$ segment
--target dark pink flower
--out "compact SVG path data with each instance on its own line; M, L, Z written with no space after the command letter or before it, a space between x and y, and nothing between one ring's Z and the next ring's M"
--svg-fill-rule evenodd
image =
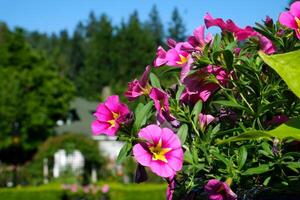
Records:
M142 165L150 168L152 172L153 172L159 176L167 178L168 177L173 177L177 172L181 170L183 162L183 152L180 141L178 137L171 129L167 128L161 128L156 125L150 125L140 130L138 135L140 139L145 140L145 142L140 143L136 144L133 148L133 154L138 163Z
M209 65L208 66L189 76L184 79L183 83L186 87L184 91L181 96L181 101L185 102L186 103L190 102L191 103L195 103L199 100L206 102L211 95L213 93L217 90L219 89L219 84L224 86L225 85L226 85L229 79L229 75L222 67ZM207 80L212 77L210 76L214 76L217 82L218 83Z
M237 198L237 196L230 188L225 182L220 181L216 179L211 179L213 180L209 180L207 184L205 186L205 190L208 194L209 200L236 200Z
M287 26L287 27L292 29L295 31L298 38L299 40L300 38L300 3L299 1L295 1L290 7L290 10L285 12L281 13L279 17L279 22L283 25Z
M161 90L157 88L152 88L149 97L154 101L154 105L157 111L157 119L160 124L164 123L166 121L173 123L172 122L176 121L175 117L171 115L169 105L169 100L168 102L169 97L168 94Z
M208 125L215 120L215 117L211 116L213 115L208 115L200 113L199 116L200 130L201 128L202 132L204 131L207 125Z
M117 95L112 95L114 96L109 96L105 102L104 103L100 103L94 115L96 118L96 120L92 122L91 127L93 134L97 135L100 134L105 134L109 136L114 136L118 130L121 124L122 123L126 121L126 117L130 114L130 110L128 108L126 104L120 103L119 98Z
M134 79L136 80L134 80L128 84L128 89L125 93L125 96L131 101L136 99L140 96L143 95L147 95L150 93L151 87L149 83L148 82L150 71L150 66L147 66L144 73L143 74L140 80Z
M259 43L261 50L265 52L267 54L273 54L276 50L276 49L273 43L267 38L254 30L252 27L248 26L243 29L239 27L231 20L229 19L225 23L223 19L219 18L214 18L208 13L207 13L204 18L205 23L207 28L214 26L220 27L222 31L232 32L239 42L240 41L247 39L251 37L256 37L259 39Z
M277 126L282 124L288 121L289 119L289 117L285 115L275 115L277 116L273 116L273 118L267 123L270 125L277 125Z

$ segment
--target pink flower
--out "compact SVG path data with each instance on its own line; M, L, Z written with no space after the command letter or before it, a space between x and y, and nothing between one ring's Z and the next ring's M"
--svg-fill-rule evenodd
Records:
M205 46L208 43L212 41L212 35L210 33L205 36L205 26L200 26L194 30L193 35L188 38L188 42L191 46L195 48L195 50L201 51Z
M247 39L251 37L256 37L259 39L259 43L261 50L265 52L267 54L273 54L276 50L276 49L272 42L267 38L254 30L252 27L248 26L243 29L239 27L231 20L229 19L225 23L223 19L219 18L214 18L208 13L207 13L204 18L205 23L207 28L214 26L216 26L220 27L222 31L232 32L239 42L240 41Z
M159 67L165 65L176 67L180 67L182 69L180 79L183 80L186 76L190 70L193 60L191 54L184 50L187 49L192 49L193 47L187 42L180 42L175 44L175 41L169 39L169 45L175 45L175 47L173 47L167 51L166 51L160 46L158 47L156 55L157 56L153 63L154 67Z
M74 184L70 186L70 190L72 193L76 193L78 190L78 186L75 184Z
M85 193L89 193L90 188L89 187L88 185L83 187L83 192Z
M175 187L175 179L174 177L170 177L168 181L169 182L168 185L166 193L166 200L171 200L173 199L173 195Z
M199 116L200 130L201 128L202 132L205 130L206 126L215 120L215 118L211 115L207 115L200 113Z
M147 66L144 73L143 74L140 80L134 79L136 80L134 80L128 84L128 89L125 93L125 96L131 101L137 99L139 96L144 95L148 95L150 92L151 87L148 82L150 71L150 66Z
M114 136L118 130L121 124L122 123L126 121L126 117L130 114L130 110L128 108L126 104L120 103L119 98L116 94L112 96L108 97L106 101L104 103L100 103L94 115L96 118L96 120L92 122L91 127L93 134L97 135L100 134L105 134L109 136Z
M290 7L290 10L285 12L281 13L279 17L279 22L283 25L287 26L287 27L292 29L295 31L298 38L299 40L300 38L300 3L299 1L295 1Z
M109 185L105 184L106 185L103 185L101 189L102 193L106 194L107 192L108 194L110 187L109 189Z
M209 180L207 184L205 186L205 190L208 194L209 200L236 200L237 198L237 196L230 188L225 182L220 181L216 179L211 179L213 180Z
M209 65L206 67L201 69L197 72L189 76L184 79L183 83L186 87L184 91L181 96L181 101L186 103L190 102L191 103L195 103L199 100L206 102L211 95L213 93L217 90L219 89L219 84L224 86L225 85L226 85L229 79L229 75L222 67ZM211 77L209 76L214 76L218 82L218 83L206 80Z
M170 177L174 176L177 172L181 170L183 162L183 152L180 141L178 137L171 129L167 128L161 128L156 125L150 125L140 130L138 135L140 139L144 140L146 141L135 145L133 148L133 154L136 160L142 165L150 168L152 172L162 177Z
M161 124L167 121L172 123L173 121L176 125L175 121L176 121L175 117L171 115L169 105L169 100L168 102L169 97L168 94L161 90L157 88L152 88L150 93L149 96L154 102L154 105L156 109L158 114L157 115L158 122Z

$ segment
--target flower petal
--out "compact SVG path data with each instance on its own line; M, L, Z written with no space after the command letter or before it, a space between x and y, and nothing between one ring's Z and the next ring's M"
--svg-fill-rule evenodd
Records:
M298 1L297 1L293 3L290 8L290 13L294 16L300 19L300 2Z
M139 163L144 166L150 166L152 159L152 155L147 151L143 148L141 144L138 144L134 145L133 149L133 153L134 157L137 161Z
M297 29L298 26L297 25L294 17L291 13L287 11L288 12L282 12L279 17L279 21L281 24L293 29Z
M159 176L167 178L168 177L170 177L176 174L174 170L167 164L162 161L156 160L158 161L152 161L150 167L150 168L153 172Z

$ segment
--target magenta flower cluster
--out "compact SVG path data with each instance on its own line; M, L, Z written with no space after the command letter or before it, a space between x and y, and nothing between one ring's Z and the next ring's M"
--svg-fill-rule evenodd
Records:
M137 132L129 134L134 135L134 140L130 140L132 143L132 153L136 161L141 165L148 168L157 175L164 178L170 183L167 192L167 199L171 200L176 187L175 180L176 175L181 171L183 165L184 157L183 145L177 133L181 123L175 116L170 105L170 91L164 89L154 84L150 81L150 74L152 69L167 66L180 69L179 82L184 88L179 95L179 103L185 105L194 105L198 102L206 103L220 88L226 88L230 81L235 79L233 72L222 66L209 64L199 69L197 67L197 56L201 56L207 47L211 47L215 41L210 33L205 34L205 28L218 27L225 33L227 32L231 34L238 43L253 38L258 48L266 54L272 54L276 52L276 47L271 40L266 37L249 26L242 28L238 26L231 20L224 21L223 19L212 17L208 12L204 17L204 25L199 26L187 40L183 42L178 42L172 39L167 40L168 50L159 45L156 52L156 56L153 60L153 64L147 66L141 78L134 80L128 84L128 89L125 94L129 101L134 101L143 96L148 100L152 102L156 111L155 120L147 121ZM104 103L100 103L94 115L96 119L92 122L91 128L94 135L103 134L109 136L118 136L118 131L125 127L130 127L135 117L129 109L128 106L120 101L118 96L114 95L107 98ZM210 200L233 200L238 199L236 195L230 188L230 184L221 181L216 179L211 179L206 184L204 188ZM300 39L300 2L297 2L292 5L290 10L281 14L278 21L283 25L295 31L298 38ZM203 134L209 125L222 118L221 114L218 119L208 113L201 111L196 117L199 129ZM287 120L285 116L277 116L269 122L271 125L280 123ZM237 48L233 51L237 55L240 53L241 49ZM266 23L273 23L271 19L267 18ZM234 112L229 115L234 119ZM106 192L105 187L102 192Z

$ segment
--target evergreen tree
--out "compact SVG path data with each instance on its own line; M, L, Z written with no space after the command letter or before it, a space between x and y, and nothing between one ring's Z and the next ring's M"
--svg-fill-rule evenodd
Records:
M85 35L85 29L82 23L80 22L77 26L74 32L73 36L71 40L70 59L70 63L69 76L72 81L74 81L78 89L77 82L78 76L81 71L84 67L85 57L85 53L86 47L84 39Z
M33 50L24 38L25 31L21 29L16 29L16 31L12 32L4 28L0 28L0 120L0 155L4 152L9 155L9 150L7 153L4 149L10 149L11 146L18 144L19 147L23 147L25 153L29 150L35 149L39 143L53 133L53 128L56 124L56 121L65 117L69 107L69 103L73 95L74 89L71 83L67 80L58 75L55 67L38 51ZM20 140L12 140L12 132L19 132ZM24 158L20 156L20 161ZM16 128L15 124L19 125Z
M114 68L115 74L113 75L115 84L114 83L114 87L115 91L120 93L124 91L127 85L127 83L136 77L144 71L146 65L152 62L154 55L153 51L156 47L156 45L151 34L146 27L142 25L139 19L137 11L136 11L129 17L129 21L126 23L122 23L121 27L117 31L115 40L114 51Z
M88 98L94 99L98 97L101 91L102 87L108 85L111 81L111 69L112 65L111 58L111 50L113 39L113 28L109 19L106 15L102 15L99 21L90 21L90 23L98 24L97 28L93 29L93 32L90 32L89 38L87 46L88 51L86 54L85 64L84 62L85 68L81 71L78 84L79 90L79 94ZM91 24L88 24L88 28L92 26Z
M175 8L172 13L171 22L169 24L169 29L168 27L169 34L168 36L173 39L177 41L184 41L186 37L185 33L186 31L186 29L182 19L179 12L177 8Z
M159 13L157 9L156 5L154 5L151 10L149 15L149 19L147 23L147 26L151 32L155 41L157 45L161 45L163 42L164 34L164 30L163 25L160 18Z

